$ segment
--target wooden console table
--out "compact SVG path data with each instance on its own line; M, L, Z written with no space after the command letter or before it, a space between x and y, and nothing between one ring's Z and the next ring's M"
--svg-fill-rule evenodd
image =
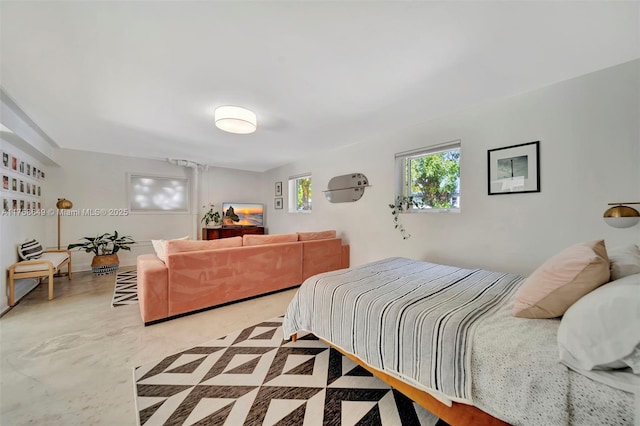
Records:
M210 240L240 236L247 234L253 234L264 235L264 227L252 226L227 226L229 227L211 228L202 228L202 240Z

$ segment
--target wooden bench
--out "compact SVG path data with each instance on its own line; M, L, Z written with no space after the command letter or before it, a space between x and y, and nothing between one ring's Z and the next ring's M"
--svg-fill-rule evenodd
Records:
M8 281L9 285L9 306L15 306L15 280L27 278L40 278L48 277L48 299L53 300L53 276L57 273L66 265L68 273L68 278L70 281L72 277L71 260L71 254L69 250L63 249L52 249L43 251L42 256L38 259L22 261L17 262L10 266L8 273L9 277Z

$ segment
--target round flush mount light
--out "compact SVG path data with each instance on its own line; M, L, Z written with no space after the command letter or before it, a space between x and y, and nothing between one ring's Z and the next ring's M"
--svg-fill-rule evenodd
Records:
M257 121L255 113L247 109L235 106L220 106L215 111L215 123L217 127L224 131L237 134L249 134L255 132L257 125Z

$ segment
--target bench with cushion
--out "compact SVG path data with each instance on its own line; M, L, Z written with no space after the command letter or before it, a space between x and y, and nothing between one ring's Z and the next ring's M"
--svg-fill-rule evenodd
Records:
M41 245L35 240L29 240L19 245L18 251L21 261L17 262L10 266L8 271L9 277L8 281L9 287L9 306L15 306L15 280L29 278L41 278L48 277L48 299L53 300L53 276L57 273L66 265L68 273L68 278L70 281L72 276L71 261L71 254L69 250L63 249L55 249L43 250Z

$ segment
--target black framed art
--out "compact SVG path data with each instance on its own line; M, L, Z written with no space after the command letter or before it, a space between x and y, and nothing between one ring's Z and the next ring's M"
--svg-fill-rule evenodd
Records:
M283 198L275 198L274 201L274 208L277 209L283 209Z
M522 144L488 150L488 195L540 192L540 142L536 141Z

